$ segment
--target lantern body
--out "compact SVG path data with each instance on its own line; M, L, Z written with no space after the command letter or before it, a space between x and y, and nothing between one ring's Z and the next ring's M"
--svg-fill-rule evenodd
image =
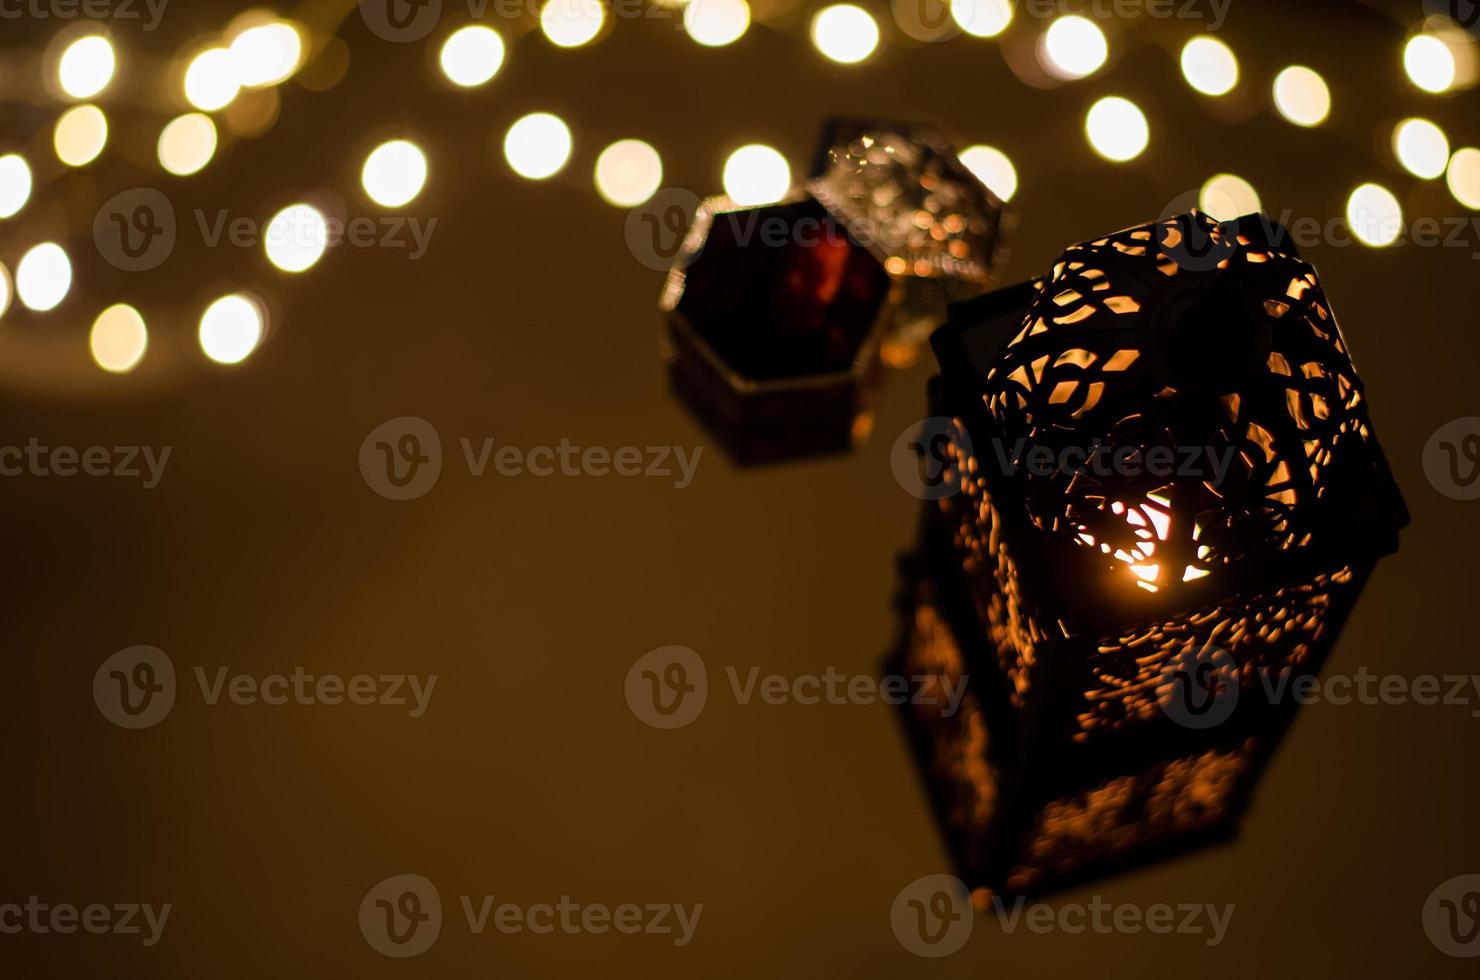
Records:
M722 197L702 203L667 281L660 305L666 316L665 351L672 388L740 462L750 463L847 450L870 433L880 369L879 345L886 326L890 282L880 263L811 197L799 194L775 205L740 209Z
M1295 255L1281 229L1257 217L1220 225L1194 212L1067 249L1045 278L960 305L932 341L942 368L930 391L934 415L954 419L941 461L952 493L927 506L921 551L934 606L946 624L979 699L999 808L990 829L957 821L951 834L986 888L1041 889L1068 875L1164 851L1180 842L1227 831L1288 720L1299 678L1318 672L1378 557L1394 549L1407 515L1373 432L1363 388L1314 270ZM1181 815L1170 822L1152 804Z

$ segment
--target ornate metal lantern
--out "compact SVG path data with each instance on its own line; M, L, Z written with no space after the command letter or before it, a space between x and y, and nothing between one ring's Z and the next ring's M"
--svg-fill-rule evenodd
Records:
M932 340L942 369L931 390L935 415L953 419L944 464L953 493L927 508L923 549L925 594L917 594L902 657L959 657L980 705L980 725L948 734L937 720L918 728L949 832L970 878L991 890L1027 891L1228 831L1291 711L1283 681L1318 671L1377 559L1395 549L1407 513L1374 434L1362 384L1314 269L1297 256L1282 229L1258 215L1221 225L1196 211L1072 246L1041 279L960 305Z
M811 180L782 203L741 208L721 196L702 203L672 267L660 304L667 318L664 348L673 388L742 463L750 463L847 450L870 434L881 363L907 364L923 344L926 326L938 324L948 302L981 293L1001 252L1005 207L963 166L940 133L919 125L833 121L825 126Z

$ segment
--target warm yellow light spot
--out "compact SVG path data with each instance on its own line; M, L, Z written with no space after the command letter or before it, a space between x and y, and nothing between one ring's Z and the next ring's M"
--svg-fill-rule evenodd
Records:
M471 25L458 30L448 37L440 52L440 66L445 76L455 85L466 88L481 86L491 80L501 68L505 57L505 45L500 35L491 28L481 25Z
M548 0L540 14L541 30L551 42L562 48L571 48L583 45L595 38L601 29L605 20L605 8L601 0Z
M184 92L189 103L196 108L207 112L219 110L230 104L240 92L241 84L235 59L227 49L217 47L204 50L192 60L184 75Z
M1014 12L1011 0L948 0L952 18L965 33L979 37L993 37L1001 33L1012 21Z
M1400 163L1412 174L1423 179L1436 179L1444 174L1449 161L1450 149L1448 140L1442 129L1428 119L1410 118L1398 124L1394 131L1393 142L1394 151Z
M1131 571L1140 579L1147 582L1155 582L1159 576L1160 570L1159 564L1133 564L1129 566Z
M191 113L176 118L164 127L158 142L157 151L160 163L166 171L177 176L188 176L198 172L206 166L214 156L218 143L218 134L214 123L209 116L199 113Z
M0 157L0 219L10 218L22 209L30 198L33 182L31 170L25 159L18 154L12 153Z
M1331 109L1331 98L1329 89L1323 78L1312 69L1302 66L1291 66L1280 72L1274 83L1273 92L1277 109L1288 121L1303 127L1317 126L1328 117Z
M1018 186L1018 177L1014 166L1008 156L997 148L986 145L975 145L967 148L959 154L960 161L990 190L1004 202L1012 200Z
M1104 65L1109 54L1108 42L1102 30L1094 21L1079 15L1061 16L1053 22L1043 36L1041 44L1041 62L1050 73L1062 79L1076 79L1088 76Z
M751 22L751 13L747 0L690 0L683 12L684 29L695 43L708 47L719 47L733 43L745 34Z
M103 311L96 319L91 330L89 344L94 361L104 370L113 373L127 373L137 366L145 354L148 342L147 326L137 310L127 304L117 304Z
M1348 223L1355 237L1364 244L1374 247L1385 247L1395 242L1401 233L1403 225L1403 216L1401 206L1396 197L1387 189L1374 183L1360 185L1352 194L1347 205Z
M785 196L790 186L790 168L784 156L772 147L762 144L751 144L741 147L730 154L724 166L722 182L728 196L738 205L749 206L771 203Z
M1149 144L1149 126L1145 116L1136 104L1125 98L1110 96L1100 100L1092 106L1086 118L1086 133L1093 148L1102 156L1114 162L1126 162L1140 155Z
M595 181L598 192L607 202L620 207L632 207L647 201L659 188L662 178L662 164L658 152L650 145L640 140L627 139L610 144L598 157L595 169Z
M1404 51L1404 64L1407 75L1415 86L1429 93L1441 93L1453 87L1457 73L1457 64L1454 54L1442 40L1433 35L1421 34L1409 39Z
M1184 568L1183 582L1189 582L1209 576L1210 572L1206 570L1199 569L1193 566L1189 565Z
M321 259L328 246L328 229L326 220L322 213L309 205L300 203L289 206L281 211L270 221L264 236L264 247L269 261L279 269L292 273L300 273L312 267Z
M1181 52L1181 66L1184 76L1193 89L1201 93L1212 96L1222 96L1233 90L1239 81L1239 69L1236 57L1231 49L1223 41L1207 36L1192 38Z
M420 194L427 180L428 164L425 154L416 144L403 139L384 142L369 154L363 167L361 178L363 188L372 200L384 207L399 207L409 203Z
M93 161L101 154L107 143L109 130L106 117L100 108L92 105L82 105L69 110L61 116L56 125L54 136L54 146L57 156L63 163L73 167L82 167Z
M34 247L23 256L16 270L16 291L23 305L34 311L47 312L57 307L67 297L72 281L72 269L69 257L63 248L56 243L48 242Z
M1460 204L1472 210L1480 210L1480 148L1466 147L1455 152L1449 163L1447 174L1447 184L1451 193Z
M242 86L251 88L271 86L285 81L299 68L302 59L303 47L302 37L294 26L279 21L248 28L232 41L229 50L235 62L238 81Z
M880 37L878 24L870 14L861 7L845 3L832 5L819 11L812 21L811 36L814 44L823 55L833 61L845 64L854 64L867 59L877 48Z
M1200 208L1217 221L1229 221L1248 214L1256 213L1262 210L1260 198L1251 184L1242 178L1232 174L1222 173L1211 178L1204 184L1200 194Z
M530 179L545 179L559 172L567 162L572 150L572 138L569 128L562 119L550 113L538 112L524 116L513 124L506 134L503 146L505 157L511 168L520 175Z
M12 284L9 271L4 264L0 262L0 317L4 316L10 305L12 297Z
M207 308L200 321L198 337L202 350L211 361L223 364L238 364L252 354L261 340L264 326L262 312L255 302L239 293L219 298Z
M64 51L58 65L58 79L62 89L68 95L77 99L91 99L106 89L113 78L116 66L116 58L113 44L103 35L89 35L72 42Z

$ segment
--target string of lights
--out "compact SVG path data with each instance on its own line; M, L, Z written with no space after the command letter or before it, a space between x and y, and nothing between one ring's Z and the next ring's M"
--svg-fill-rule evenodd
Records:
M37 198L60 192L57 183L99 161L110 143L109 117L99 101L124 71L143 66L164 85L135 81L129 108L155 117L159 132L155 153L160 170L179 179L202 173L240 134L260 136L278 113L277 88L302 73L305 90L327 88L347 67L339 32L354 6L335 0L307 5L288 19L253 11L232 23L215 40L165 64L130 65L107 33L96 28L60 34L39 64L46 93L63 106L51 126L50 157L32 147L0 154L0 227L18 219ZM1445 180L1456 202L1480 210L1480 148L1452 146L1442 127L1417 115L1398 122L1391 137L1395 158L1415 179ZM56 235L28 244L11 270L0 261L0 318L16 302L35 315L55 311L73 290L73 263ZM1430 22L1405 41L1403 66L1415 90L1432 96L1475 84L1480 73L1472 39ZM493 82L520 36L477 21L431 37L442 78L454 88L476 90ZM249 357L267 334L266 305L250 291L223 294L206 305L198 321L199 348L214 363L237 364ZM1101 71L1112 57L1112 43L1090 18L1067 13L1051 21L1037 39L1040 68L1061 84L1082 81ZM503 158L514 175L541 182L565 171L575 145L570 125L554 113L532 112L511 123L502 139ZM664 184L660 150L640 139L624 138L607 145L596 158L593 178L600 198L619 208L639 207ZM362 192L381 209L401 209L418 198L428 181L428 155L413 139L395 137L372 149L359 172ZM330 246L330 221L321 209L300 200L279 210L265 225L264 256L278 271L301 275L316 266ZM1096 155L1113 164L1131 163L1147 151L1152 125L1140 104L1123 94L1107 94L1091 105L1084 117L1084 135ZM841 2L817 10L808 26L811 43L826 59L842 65L864 64L878 51L883 35L873 13ZM737 204L761 204L782 199L793 183L786 156L764 143L734 149L722 163L721 186ZM93 360L105 371L124 374L138 366L148 347L148 328L137 308L116 303L101 310L88 333ZM1187 38L1177 57L1186 84L1210 101L1225 98L1244 81L1238 57L1229 45L1207 33ZM1292 64L1277 71L1269 91L1274 109L1293 126L1312 129L1328 123L1333 98L1327 81L1312 67ZM612 19L603 0L551 0L539 10L538 29L557 48L580 48L601 36ZM1352 190L1346 209L1356 239L1375 248L1394 243L1404 220L1398 197L1382 184L1367 182ZM690 0L681 11L686 34L696 44L716 48L738 42L752 25L746 0ZM956 28L969 38L996 38L1012 24L1014 7L1008 0L953 0L947 9ZM1259 193L1243 176L1221 172L1201 188L1201 208L1221 220L1260 210ZM1008 153L980 143L962 150L961 161L1005 201L1016 195L1019 175ZM252 99L264 100L267 109L230 114ZM163 91L169 95L151 100L138 93Z

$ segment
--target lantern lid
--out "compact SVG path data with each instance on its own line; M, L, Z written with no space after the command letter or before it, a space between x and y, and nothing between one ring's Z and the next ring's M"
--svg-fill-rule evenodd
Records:
M1042 278L960 305L933 340L946 384L965 396L954 400L971 419L974 459L961 479L983 478L1043 536L1074 545L1062 553L1163 597L1226 588L1235 580L1255 580L1271 563L1335 569L1356 556L1374 556L1393 550L1408 514L1372 428L1366 393L1315 269L1299 258L1283 229L1259 214L1223 224L1194 211L1069 247Z

